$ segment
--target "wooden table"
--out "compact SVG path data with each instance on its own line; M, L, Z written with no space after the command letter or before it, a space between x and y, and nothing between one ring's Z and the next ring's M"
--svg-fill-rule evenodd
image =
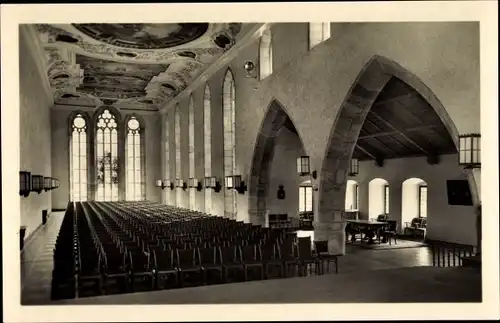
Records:
M352 224L350 225L360 230L364 230L368 239L369 239L367 243L369 244L373 244L374 242L373 237L374 239L375 233L375 232L380 230L382 228L388 224L388 222L375 221L365 220L347 220L346 222ZM355 242L355 235L352 235L351 241ZM385 242L385 238L386 237L382 238L384 239L382 242Z

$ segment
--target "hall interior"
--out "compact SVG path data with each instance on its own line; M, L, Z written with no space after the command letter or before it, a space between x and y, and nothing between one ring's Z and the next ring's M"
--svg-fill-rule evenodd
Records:
M481 158L479 22L465 22L323 22L297 23L27 24L19 26L20 154L20 296L22 305L189 304L279 303L482 302L481 209Z

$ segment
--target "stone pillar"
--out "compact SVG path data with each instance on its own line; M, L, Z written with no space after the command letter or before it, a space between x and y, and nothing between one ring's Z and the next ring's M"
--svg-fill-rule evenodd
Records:
M362 182L358 184L359 186L359 207L358 205L359 213L359 219L368 220L369 218L369 187L368 182Z
M328 252L331 254L341 255L345 255L346 250L345 246L345 242L346 238L345 233L346 222L342 220L338 221L322 222L314 222L314 241L328 241Z
M399 180L393 180L389 182L389 219L398 221L398 233L402 233L402 182Z

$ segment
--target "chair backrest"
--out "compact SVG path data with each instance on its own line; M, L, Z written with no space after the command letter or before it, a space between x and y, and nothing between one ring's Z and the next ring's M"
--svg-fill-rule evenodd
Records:
M389 214L381 214L377 216L377 221L384 222L388 220L389 216Z
M328 241L324 240L320 240L318 241L314 241L315 250L317 254L322 253L328 253Z
M387 230L390 231L396 231L398 227L398 222L395 220L390 220L386 221L388 222Z
M177 253L176 261L176 265L180 267L189 266L195 266L196 264L195 249L176 249L176 255Z
M297 255L299 258L303 258L312 257L311 242L311 237L304 237L302 238L298 238L297 241Z
M153 255L154 255L153 264L154 267L161 270L161 269L173 267L174 265L174 257L173 250L171 249L167 251L158 250L154 250Z
M228 247L221 247L220 250L222 258L222 260L224 263L233 262L238 262L237 250L236 246L232 246Z
M201 248L197 249L198 253L198 260L200 264L220 264L220 258L219 254L218 249L217 247L212 247L210 248Z
M257 245L245 245L247 246L240 247L240 250L243 262L248 261L253 261L257 259Z

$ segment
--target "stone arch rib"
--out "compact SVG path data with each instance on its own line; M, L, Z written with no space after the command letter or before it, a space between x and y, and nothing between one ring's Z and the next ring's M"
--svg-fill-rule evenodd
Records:
M378 55L373 55L362 69L343 102L330 134L322 165L319 186L317 221L322 222L341 221L340 217L344 208L345 186L350 161L361 129L368 113L377 97L391 77L397 77L415 89L422 97L426 98L428 102L434 109L449 132L454 141L458 152L458 131L443 105L433 93L419 78L391 59ZM469 178L472 194L477 197L477 188L473 176L469 173Z
M277 134L289 117L281 103L277 100L273 99L268 106L266 114L261 124L259 132L255 143L250 172L250 176L248 188L249 202L249 215L251 223L264 225L265 219L265 215L267 208L267 197L269 189L269 184L272 160L273 160Z

